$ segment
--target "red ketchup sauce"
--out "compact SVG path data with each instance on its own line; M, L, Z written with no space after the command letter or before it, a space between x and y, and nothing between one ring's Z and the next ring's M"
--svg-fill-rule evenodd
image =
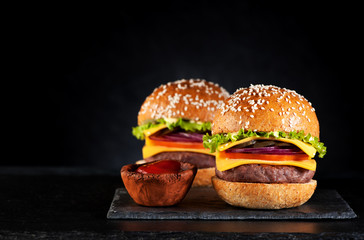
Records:
M144 174L156 174L173 173L177 174L181 169L181 165L179 161L171 160L160 160L162 161L158 161L142 165L137 168L136 172Z

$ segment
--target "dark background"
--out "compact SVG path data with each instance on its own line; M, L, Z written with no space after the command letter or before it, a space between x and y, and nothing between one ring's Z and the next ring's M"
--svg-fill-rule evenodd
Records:
M141 159L142 142L135 139L131 134L131 128L137 124L137 113L146 96L161 84L183 78L201 78L218 83L232 93L238 88L260 83L277 85L295 90L312 102L320 122L322 140L329 150L324 159L318 159L318 169L317 178L360 176L364 173L363 140L364 107L363 42L363 3L326 3L310 2L278 3L274 1L196 1L189 3L181 1L162 2L150 1L149 3L130 1L135 3L116 6L94 5L77 6L69 5L25 7L7 20L15 25L7 28L8 49L12 56L9 61L15 63L11 85L10 91L11 97L4 101L10 124L3 127L12 133L8 140L12 146L12 155L1 160L2 166L82 166L113 171L117 174L122 165Z

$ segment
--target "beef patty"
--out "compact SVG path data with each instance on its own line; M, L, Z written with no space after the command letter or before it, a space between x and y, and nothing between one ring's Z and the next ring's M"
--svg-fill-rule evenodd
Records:
M242 165L225 171L220 171L216 169L216 175L221 179L232 182L238 182L261 183L308 183L313 177L316 171L313 171L293 166L269 165L251 164L246 165Z
M215 167L215 157L211 155L201 153L189 152L162 152L151 157L144 159L146 162L150 162L159 160L163 160L167 159L172 160L176 160L193 164L197 166L197 168L206 168Z

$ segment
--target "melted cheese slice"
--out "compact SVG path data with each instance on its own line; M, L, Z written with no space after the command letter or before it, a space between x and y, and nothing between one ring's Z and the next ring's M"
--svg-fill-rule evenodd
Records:
M279 161L268 160L250 159L237 159L221 158L219 152L217 152L216 157L216 168L220 171L224 171L241 165L250 164L257 164L278 165L283 165L294 166L314 171L316 170L316 162L314 159L304 160Z
M294 139L278 138L274 138L256 137L251 137L233 142L230 142L220 145L218 148L219 151L223 151L237 145L256 139L263 140L272 140L285 142L290 143L296 146L302 150L304 152L311 158L312 158L315 156L316 150L314 147L307 143L305 143L299 140Z
M203 149L189 148L182 148L172 147L160 146L152 145L149 140L149 136L167 127L165 124L164 124L157 127L145 130L144 133L146 140L145 145L142 150L143 156L143 158L147 158L155 155L162 152L193 152L206 154L214 156L216 154L214 153L210 153L210 151L211 150L202 148Z
M272 140L285 142L290 143L296 146L306 153L310 158L314 157L315 153L316 153L316 149L309 144L303 142L298 140L293 139L279 138L280 139L274 138L254 137L250 137L241 140L220 145L218 148L219 152L217 152L216 157L216 168L220 171L224 171L241 165L250 164L256 164L279 165L283 165L294 166L314 171L316 170L316 162L314 159L304 160L292 160L288 161L284 160L278 161L269 160L249 159L233 159L225 158L221 157L219 153L228 149L232 147L255 139L266 140Z

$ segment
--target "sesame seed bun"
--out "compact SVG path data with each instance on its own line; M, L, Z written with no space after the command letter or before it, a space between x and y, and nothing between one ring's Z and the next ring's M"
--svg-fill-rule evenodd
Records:
M315 191L317 184L316 180L312 180L307 183L285 183L277 184L234 182L225 181L215 176L212 179L212 183L215 190L221 199L231 205L236 206L254 209L277 209L297 207L303 204L309 200Z
M282 131L286 132L303 130L307 134L309 133L315 137L319 137L319 123L314 109L309 101L294 91L270 85L252 85L248 88L240 88L233 94L221 105L220 109L216 112L212 127L212 134L227 133L237 132L244 127L244 130L263 131L267 132L272 131Z
M215 109L230 95L225 89L214 83L199 79L191 79L187 80L183 79L177 81L164 84L154 90L152 94L148 96L142 105L138 115L138 124L140 125L148 121L164 118L182 118L190 120L206 122L210 122L213 120Z

